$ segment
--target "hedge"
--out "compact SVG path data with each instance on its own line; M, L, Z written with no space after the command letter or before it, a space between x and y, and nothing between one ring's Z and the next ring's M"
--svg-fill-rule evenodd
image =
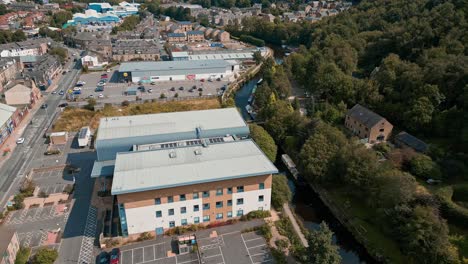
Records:
M452 201L453 193L453 188L450 186L442 188L438 191L436 195L439 199L441 206L441 212L443 216L447 219L449 223L454 224L458 226L464 227L468 221L468 209L464 208L465 207L460 206Z
M261 39L259 39L249 35L241 35L240 38L241 41L250 43L251 44L261 47L265 46L265 41Z

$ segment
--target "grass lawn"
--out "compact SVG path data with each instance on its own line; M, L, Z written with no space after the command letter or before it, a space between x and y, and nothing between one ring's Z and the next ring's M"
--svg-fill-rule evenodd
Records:
M357 230L366 240L366 247L372 251L379 252L388 259L390 263L408 263L407 259L401 252L396 242L383 233L379 227L385 224L379 221L377 217L377 213L371 208L365 205L362 200L358 200L353 197L351 197L342 190L338 189L329 190L329 195L335 204L339 205L340 209L344 211L348 215L352 217L350 221Z
M196 100L175 101L163 102L151 102L140 104L132 104L126 107L107 106L103 109L99 111L94 111L78 108L66 108L52 127L53 132L68 131L68 132L79 131L80 128L84 126L90 126L92 130L96 130L99 124L100 117L122 116L159 113L183 111L200 110L220 108L221 106L218 99L198 99Z

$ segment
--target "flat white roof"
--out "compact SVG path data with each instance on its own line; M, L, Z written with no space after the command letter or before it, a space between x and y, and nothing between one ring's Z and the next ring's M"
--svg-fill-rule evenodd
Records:
M168 134L194 131L198 126L202 130L230 128L235 127L245 127L247 126L236 108L226 108L222 109L217 109L166 113L116 117L101 118L99 126L97 140L123 138L162 134Z
M16 108L5 104L0 103L0 126L1 126L7 122L11 117L16 110Z
M116 159L111 193L114 195L160 189L240 178L279 173L277 169L272 163L251 139L209 145L205 147L199 146L180 148L118 153Z

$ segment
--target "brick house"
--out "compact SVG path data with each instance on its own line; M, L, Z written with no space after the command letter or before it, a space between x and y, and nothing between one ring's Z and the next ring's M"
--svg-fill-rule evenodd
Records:
M187 41L192 42L196 42L203 41L204 39L204 35L203 31L189 31L185 34L187 34Z
M381 116L358 104L357 104L347 112L345 120L345 127L349 129L353 134L357 136L361 139L365 139L367 143L372 143L370 144L386 141L391 133L394 126Z
M169 33L168 32L167 37L168 42L184 42L186 39L186 37L184 33Z

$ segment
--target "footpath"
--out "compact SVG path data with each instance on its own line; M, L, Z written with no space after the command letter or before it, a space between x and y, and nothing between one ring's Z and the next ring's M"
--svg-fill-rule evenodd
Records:
M286 203L283 205L283 209L286 214L290 220L296 233L299 237L304 247L308 247L308 243L299 225L290 208L288 203Z

